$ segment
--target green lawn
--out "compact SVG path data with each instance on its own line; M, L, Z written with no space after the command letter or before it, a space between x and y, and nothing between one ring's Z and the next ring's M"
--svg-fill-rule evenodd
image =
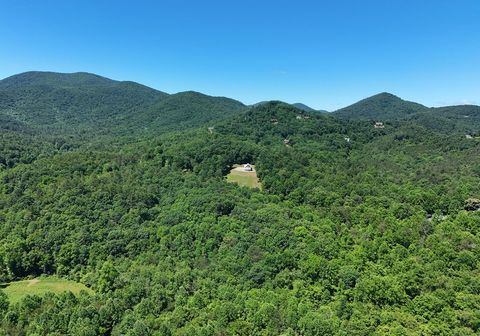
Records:
M262 186L257 176L256 171L251 172L247 172L235 169L242 166L238 165L235 165L234 167L227 176L227 181L233 183L235 183L241 186L244 186L252 188L257 188L261 189L263 187ZM255 169L254 165L252 167Z
M72 281L52 276L48 276L46 277L41 277L30 280L25 280L8 283L3 285L1 290L3 290L8 297L10 302L13 303L17 302L27 295L42 295L48 292L60 293L70 291L76 295L80 293L81 289L89 293L93 293L93 291L82 284Z

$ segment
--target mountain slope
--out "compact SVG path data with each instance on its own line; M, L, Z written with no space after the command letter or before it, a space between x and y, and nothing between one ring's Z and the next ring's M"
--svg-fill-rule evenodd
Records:
M115 81L91 74L84 73L64 74L44 72L29 72L10 77L0 81L0 115L7 116L16 121L43 131L47 130L62 133L69 133L110 128L126 117L140 112L157 101L167 97L167 94L136 83Z
M463 105L459 106L448 106L436 108L431 108L427 110L412 114L403 119L436 131L445 133L460 132L464 133L464 135L477 136L480 134L480 106L470 105Z
M247 108L242 103L233 99L222 97L213 97L198 92L188 91L174 94L158 102L149 108L150 119L148 121L151 128L157 130L169 127L172 129L182 129L188 127L200 126L205 123L216 120L220 120Z
M388 93L381 93L362 100L347 107L338 110L332 113L335 115L342 118L372 120L388 120L399 119L411 114L428 110L428 108L420 104L403 100L395 95Z
M63 87L107 86L116 83L116 81L94 74L85 72L69 73L43 72L41 71L31 71L10 76L0 81L0 89L16 89L19 87L31 87L40 86Z
M480 211L464 211L464 199L480 195L479 142L454 134L440 134L408 120L396 121L384 129L373 129L370 121L341 119L330 114L308 113L284 103L272 102L227 116L203 126L165 134L133 134L137 141L106 148L79 147L76 151L56 153L25 146L21 157L7 161L5 170L0 170L0 282L6 284L17 279L31 279L44 274L76 279L94 290L92 295L53 294L30 297L11 305L0 288L0 330L9 335L45 334L86 335L412 335L422 334L473 335L478 331L480 244ZM249 189L227 183L224 177L233 164L253 162L265 189ZM156 109L176 111L186 105L212 99L192 92L171 95L144 116L156 116ZM235 102L214 99L220 109ZM17 144L12 137L3 139L15 151ZM187 110L197 117L203 111L193 108ZM30 162L29 154L41 158ZM205 111L215 110L215 103Z
M407 101L388 93L382 93L377 95L364 99L347 107L337 110L331 114L335 116L344 119L354 120L385 121L393 122L404 121L413 123L441 133L462 132L471 135L475 135L480 134L480 107L473 105L449 106L434 108L429 108L417 103Z
M293 103L295 104L290 104L293 106L306 112L315 112L316 110L302 103Z
M199 125L235 112L243 108L243 104L232 99L213 97L192 92L185 92L172 95L132 82L122 82L87 73L66 74L46 72L29 72L10 77L0 81L0 117L16 127L28 127L47 134L54 132L58 134L122 134L143 133L147 130L165 131Z

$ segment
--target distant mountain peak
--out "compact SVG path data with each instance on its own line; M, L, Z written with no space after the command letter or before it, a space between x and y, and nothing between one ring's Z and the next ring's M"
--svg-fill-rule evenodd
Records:
M272 100L268 101L262 101L249 106L251 107L255 107L263 105L272 104L270 103L279 104L284 104L292 106L296 108L305 112L328 112L325 110L317 110L305 104L301 103L297 103L289 104L282 101L276 100Z
M387 92L382 92L380 93L379 93L370 97L370 98L377 97L387 97L392 98L401 99L401 98L391 93Z
M378 119L387 120L398 119L414 113L423 111L428 109L428 108L420 104L404 100L393 94L387 92L383 92L361 100L351 105L333 112L334 114L340 117L352 119Z
M316 111L316 110L305 104L301 103L295 103L291 105L295 106L297 108L302 110L306 112L312 112Z
M406 101L395 95L391 93L387 92L383 92L379 93L363 99L353 105L363 102L368 101L377 101L385 103L400 102L406 102Z
M59 86L82 86L105 85L109 85L116 82L116 81L95 74L84 72L66 73L62 73L42 71L30 71L8 77L0 81L0 86L3 87L30 86L46 85Z
M201 125L241 111L245 106L240 102L229 98L213 97L194 91L183 92L170 95L131 81L117 81L86 72L66 73L32 71L19 74L0 80L0 118L13 127L20 123L24 127L34 127L43 131L47 130L72 134L80 131L116 134L143 132L147 129L154 131L166 131ZM15 114L11 115L11 109L15 109Z

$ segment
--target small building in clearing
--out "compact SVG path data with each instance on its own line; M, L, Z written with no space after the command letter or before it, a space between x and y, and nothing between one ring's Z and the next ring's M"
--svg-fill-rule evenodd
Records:
M246 171L250 172L253 171L253 167L248 163L244 165L243 170Z
M375 122L374 127L375 128L384 128L384 126L383 122Z

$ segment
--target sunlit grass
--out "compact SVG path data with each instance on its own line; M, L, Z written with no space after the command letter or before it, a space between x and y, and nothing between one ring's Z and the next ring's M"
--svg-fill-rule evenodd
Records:
M73 281L51 276L46 277L41 277L29 280L16 281L2 285L2 289L8 297L10 302L13 303L20 301L24 297L28 295L38 295L40 296L48 292L60 293L69 291L76 295L77 295L83 290L91 294L94 292L84 285Z
M234 167L227 176L227 182L235 183L241 186L244 186L252 188L257 188L261 189L262 187L261 183L258 178L255 170L251 172L241 171L236 168L243 167L239 165L235 165ZM256 168L252 166L254 169Z

